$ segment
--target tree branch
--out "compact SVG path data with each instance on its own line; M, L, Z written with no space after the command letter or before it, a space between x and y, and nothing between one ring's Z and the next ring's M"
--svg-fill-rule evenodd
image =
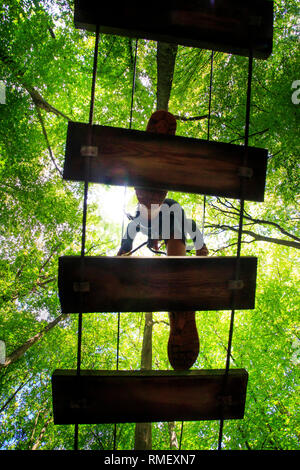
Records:
M156 321L158 320L154 320L152 323L153 325L157 324L161 324L162 323L168 326L170 326L169 322L162 320Z
M242 234L251 236L255 241L261 241L274 243L280 245L291 247L295 248L300 249L300 243L292 241L281 239L260 235L252 231L248 230L242 230ZM240 231L238 230L239 229L232 226L226 225L217 225L211 224L213 225L209 225L209 227L215 227L222 228L226 230L230 230L236 232Z
M41 272L46 266L50 261L53 256L57 251L58 249L61 245L61 243L58 243L53 249L50 253L48 257L47 257L45 261L41 266L39 270L39 273L41 273Z
M174 118L175 116L176 120L189 121L193 121L205 119L209 117L209 115L203 115L191 117L187 117L178 115L174 115Z
M47 111L47 112L57 114L55 115L61 116L69 121L71 119L63 113L48 103L35 88L25 82L23 76L24 76L24 72L16 66L14 61L4 50L0 49L0 60L8 67L15 78L22 87L28 92L36 106Z
M38 341L49 331L57 324L62 320L68 317L68 314L61 314L51 322L42 330L34 336L30 338L18 348L13 351L9 356L8 355L4 364L0 364L0 370L3 369L19 359L26 353L26 351Z
M47 133L45 127L43 119L39 108L36 103L35 103L38 116L42 129L43 134L47 145L49 154L52 161L56 169L59 173L62 177L63 175L63 173L56 163L51 147L49 141Z
M257 135L261 135L269 131L269 128L262 130L249 135L249 138L254 136ZM237 138L230 141L229 143L233 143L234 142L239 141L245 138L245 136L240 134L239 133L240 137Z
M275 222L262 219L254 218L248 213L244 210L243 214L243 218L250 221L252 225L253 224L268 225L272 226L278 230L283 234L296 241L300 242L300 238L284 229L282 226ZM217 198L218 202L222 205L228 208L232 209L232 211L224 210L217 206L212 203L209 203L210 206L219 211L230 216L236 217L239 216L239 208L235 207L230 201L226 200L224 202Z
M36 286L43 287L48 284L57 280L57 278L55 277L53 278L47 278L49 279L42 281L44 282L40 282L39 279L36 284L38 285Z
M218 252L222 251L230 247L235 246L239 243L235 242L233 243L231 243L218 249L214 250L210 248L210 252L213 254L217 253ZM243 240L242 243L247 244L253 243L256 240L247 241Z
M30 95L35 105L39 108L43 109L49 113L53 113L64 118L69 121L71 120L70 118L60 111L58 110L47 102L35 88L28 85L27 86L23 84L23 85Z
M28 375L28 372L24 378L28 380L24 380L24 381L16 390L9 398L0 409L0 413L3 412L8 405L14 398L21 389L28 383L31 378L27 379Z
M252 236L256 241L260 241L269 242L277 244L295 248L300 249L300 243L277 238L269 237L257 234L255 232L247 230L243 230L242 233L248 235ZM237 228L236 231L238 232Z

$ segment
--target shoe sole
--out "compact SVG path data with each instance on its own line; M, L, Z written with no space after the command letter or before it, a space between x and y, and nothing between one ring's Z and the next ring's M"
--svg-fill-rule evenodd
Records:
M169 361L174 370L189 370L195 362L199 353L199 340L195 318L195 312L169 312L170 326L170 333L168 343L168 355Z

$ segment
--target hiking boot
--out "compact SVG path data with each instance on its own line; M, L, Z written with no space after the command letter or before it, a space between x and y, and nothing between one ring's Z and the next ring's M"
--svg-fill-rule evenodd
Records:
M189 312L178 312L169 312L170 326L170 334L168 344L168 356L171 366L176 370L186 370L192 367L198 356L199 350L199 340L195 318L195 312L187 311Z

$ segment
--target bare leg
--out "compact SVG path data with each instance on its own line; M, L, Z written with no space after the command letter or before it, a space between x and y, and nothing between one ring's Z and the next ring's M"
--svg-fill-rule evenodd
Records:
M170 256L185 256L186 254L186 249L185 245L183 241L179 239L171 239L167 241L167 255Z
M168 344L168 355L171 366L176 370L185 370L190 368L196 360L199 352L199 339L196 326L195 317L195 312L191 311L178 311L176 312L169 312L170 326L170 334ZM185 256L186 252L185 245L182 240L176 239L170 239L167 243L167 256Z

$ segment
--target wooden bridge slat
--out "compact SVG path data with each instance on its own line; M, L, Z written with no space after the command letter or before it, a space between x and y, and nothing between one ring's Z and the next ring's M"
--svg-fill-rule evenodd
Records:
M218 370L186 371L104 371L82 370L80 376L76 375L76 370L55 370L52 377L54 424L81 424L139 422L174 421L189 421L225 419L242 419L244 414L248 373L243 369L229 369L227 386L223 397L224 370Z
M59 269L58 284L62 313L123 312L170 311L199 310L224 310L232 308L232 295L233 291L228 288L228 282L235 279L236 257L148 257L84 257L84 275L81 279L80 256L66 256L59 259ZM255 305L255 298L257 257L240 257L240 278L244 283L244 287L236 292L235 309L252 309ZM89 285L89 290L84 292L74 292L74 283L77 283L82 280Z
M90 182L114 185L125 185L129 186L171 190L180 192L204 194L234 198L241 198L241 180L239 172L243 164L245 146L226 143L215 142L178 136L153 134L142 131L96 125L92 125L92 146L97 147L98 156L88 157L81 155L81 148L87 145L89 132L89 124L69 122L68 129L64 170L64 178L68 180L83 181L85 177L85 169L86 158L90 160L90 168L88 178ZM248 166L253 172L252 178L245 178L244 191L244 199L254 201L264 201L267 160L267 150L253 147L248 147Z
M100 32L128 37L141 38L172 43L241 55L248 56L250 47L253 48L254 57L265 59L272 53L273 23L273 2L265 0L213 0L203 0L195 2L194 0L153 0L149 3L132 0L118 4L116 8L112 8L110 4L96 0L75 0L74 21L76 27L90 31L95 31L97 22L100 23Z

